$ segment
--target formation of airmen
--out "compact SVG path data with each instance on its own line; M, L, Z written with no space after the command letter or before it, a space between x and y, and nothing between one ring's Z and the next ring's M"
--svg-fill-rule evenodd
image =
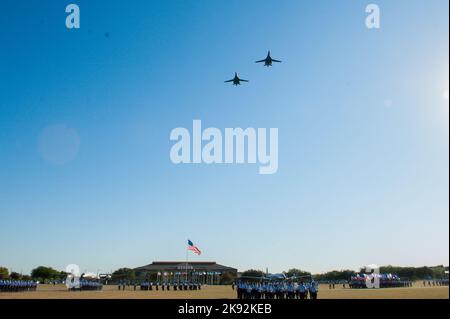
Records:
M140 285L140 289L143 290L148 291L152 291L154 288L157 292L160 288L163 291L167 290L168 292L172 289L175 291L179 290L180 291L197 290L201 290L201 284L197 283L183 282L185 283L161 283L161 284L150 282L142 282Z
M0 280L0 292L16 292L31 291L35 291L37 288L37 283L33 281L12 280Z
M405 288L414 286L412 281L400 280L390 280L384 281L386 280L381 280L380 283L380 288ZM367 288L367 285L365 281L357 280L352 280L350 281L349 282L349 287L352 289L362 289Z
M318 291L318 283L313 281L309 283L299 282L301 283L289 282L252 282L238 281L236 284L238 299L306 299L317 299Z
M80 288L82 291L89 290L89 291L96 290L102 290L103 288L103 284L98 282L92 281L91 281L84 280L80 281Z
M103 289L103 284L99 282L86 280L81 280L80 279L79 284L75 284L67 288L71 291L99 291Z
M441 279L437 280L433 280L423 281L423 285L425 288L428 284L429 287L434 286L432 287L439 286L449 286L449 279Z
M126 288L136 291L138 287L142 291L153 291L153 290L157 291L161 290L162 291L171 291L169 290L178 291L186 291L201 290L202 285L198 283L186 282L164 283L144 281L139 283L130 281L119 281L118 286L118 290L124 291L128 289Z

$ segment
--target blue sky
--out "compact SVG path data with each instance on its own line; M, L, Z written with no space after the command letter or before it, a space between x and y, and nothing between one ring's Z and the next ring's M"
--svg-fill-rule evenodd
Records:
M419 1L372 1L381 7L381 30L367 30L365 23L367 1L204 1L75 1L81 8L81 29L72 31L65 28L65 1L38 0L23 1L3 0L0 4L0 264L24 273L41 264L63 269L67 264L79 264L82 270L106 272L123 266L136 267L158 260L184 260L187 237L204 251L201 257L190 256L191 260L212 260L241 269L256 268L280 271L295 267L317 272L345 268L355 269L366 264L426 265L449 264L449 130L448 97L449 35L448 0ZM178 127L191 128L193 119L201 119L203 126L279 128L279 172L274 175L259 175L255 165L173 165L169 159L171 129ZM254 64L269 51L285 62L270 69ZM238 88L224 84L236 71L252 82Z

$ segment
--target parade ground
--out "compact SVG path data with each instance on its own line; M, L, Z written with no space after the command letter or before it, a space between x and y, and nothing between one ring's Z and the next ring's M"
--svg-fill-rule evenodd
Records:
M33 292L5 293L0 293L0 299L236 299L236 292L229 286L205 286L199 291L143 291L130 289L123 291L119 291L117 287L113 285L104 287L102 291L68 291L64 285L39 285L37 291ZM329 289L328 285L321 285L318 295L319 299L449 299L449 287L423 287L418 281L413 287L407 288L371 289L344 289L340 286L335 289Z

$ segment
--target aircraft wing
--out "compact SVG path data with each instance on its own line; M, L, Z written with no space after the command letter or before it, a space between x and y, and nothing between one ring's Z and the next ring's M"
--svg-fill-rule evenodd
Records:
M254 63L261 63L267 61L264 59L262 60L257 61Z
M241 82L250 82L248 80L240 79Z
M235 81L234 80L234 79L226 81L223 82L228 83Z
M283 61L272 59L273 62L281 63Z

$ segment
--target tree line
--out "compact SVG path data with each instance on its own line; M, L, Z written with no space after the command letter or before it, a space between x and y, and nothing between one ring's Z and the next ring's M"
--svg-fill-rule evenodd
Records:
M412 280L435 279L441 279L448 278L448 273L449 268L442 265L430 267L426 266L420 267L409 267L393 266L389 265L380 267L380 273L385 274L395 274L404 279ZM333 281L348 280L357 273L353 270L335 270L319 274L313 274L307 271L304 271L300 269L291 269L282 273L289 277L302 277L311 276L318 281ZM242 272L242 276L253 278L263 277L266 273L260 270L251 269L246 271Z
M448 272L449 268L442 265L430 267L426 266L420 267L407 267L393 266L389 265L380 267L380 273L385 273L396 274L401 278L410 280L439 279L448 278ZM37 267L31 271L30 275L25 275L15 272L11 272L5 267L0 267L0 280L33 280L41 282L56 281L61 281L66 278L67 273L63 271L59 271L47 266L41 266ZM313 274L309 272L294 268L282 273L289 277L306 277L312 275L315 280L322 281L330 281L349 280L356 272L352 270L336 270L320 274ZM157 275L152 273L149 277L130 268L120 268L113 272L111 278L111 282L118 282L122 280L145 280L156 281ZM241 275L249 278L255 278L264 277L265 272L259 270L251 269L243 272ZM231 284L236 278L230 273L224 273L222 276L222 284Z
M32 280L41 282L48 281L61 280L66 279L67 273L53 269L54 268L44 266L40 266L36 268L31 271L30 275L17 273L18 272L11 272L5 267L0 267L0 280Z

